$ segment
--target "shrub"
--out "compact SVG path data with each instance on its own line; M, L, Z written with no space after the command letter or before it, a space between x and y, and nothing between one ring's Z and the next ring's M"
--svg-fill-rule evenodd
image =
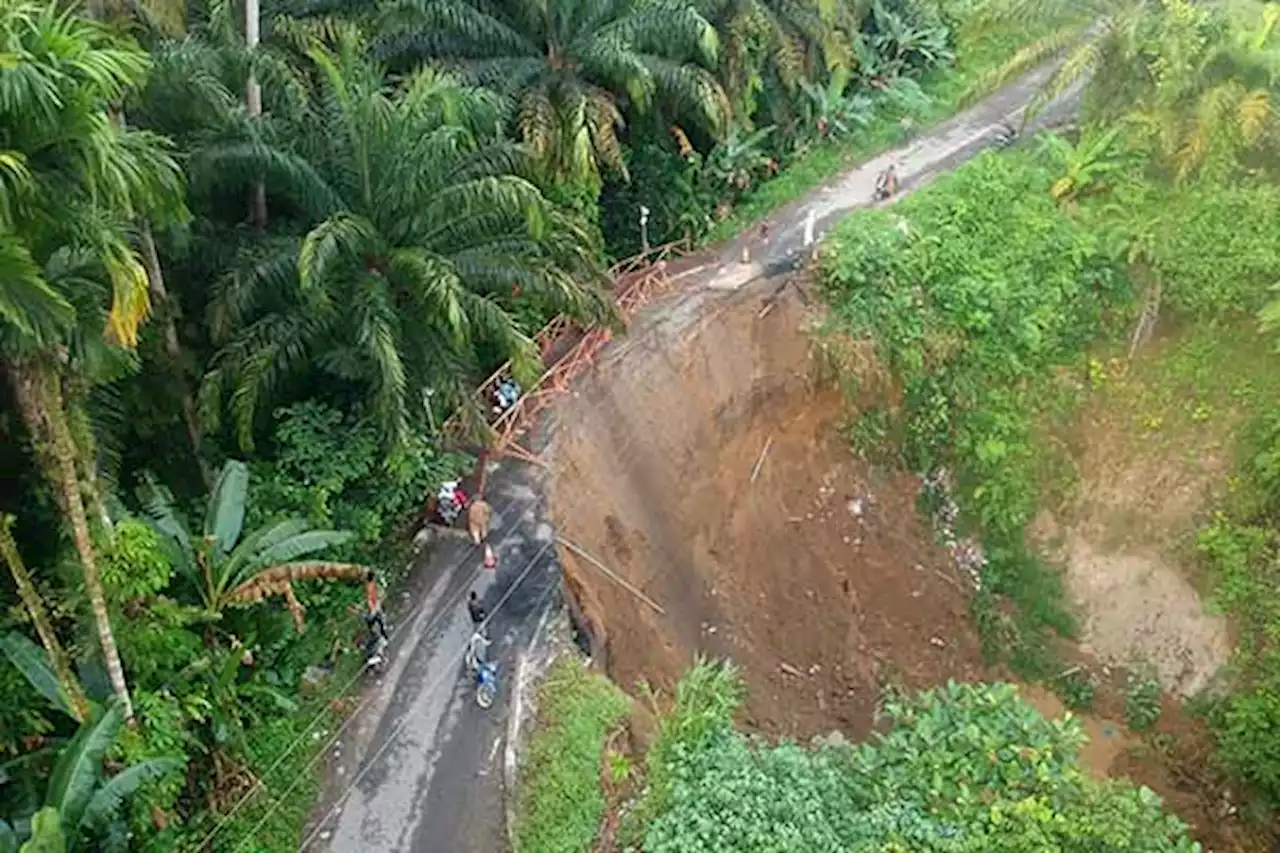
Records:
M1273 804L1280 803L1280 692L1275 685L1262 684L1245 691L1231 695L1214 716L1215 730L1219 747L1218 758L1229 770L1253 785Z
M1160 716L1161 708L1161 686L1154 670L1148 666L1140 666L1131 671L1128 676L1125 695L1124 714L1126 724L1135 731L1143 731L1153 726Z
M1150 244L1156 268L1165 284L1164 303L1180 314L1201 319L1250 316L1265 304L1271 289L1280 278L1280 192L1273 186L1234 185L1208 181L1174 190L1157 190L1145 210L1166 214L1152 219L1158 224Z
M152 595L164 589L169 583L172 567L159 534L143 521L133 518L125 518L116 524L109 545L103 549L100 558L102 578L107 588L118 601L129 601Z
M896 851L966 853L982 851L1197 851L1180 822L1162 812L1159 799L1147 789L1093 780L1077 763L1084 734L1075 719L1049 721L1018 697L1013 685L948 685L916 695L889 700L882 708L890 729L870 743L855 747L826 745L807 750L789 742L770 747L735 732L722 703L724 685L704 676L696 687L717 691L704 702L687 696L665 723L654 750L667 769L666 789L651 788L664 801L645 832L644 849L650 853L772 853L778 851Z
M418 510L438 484L466 467L466 457L438 452L424 437L411 438L406 446L389 459L385 454L383 438L373 422L346 414L315 400L279 409L273 439L274 453L270 461L255 464L248 526L258 526L264 519L295 515L304 516L313 526L355 531L360 541L352 547L358 552L381 545L397 525Z
M565 657L556 662L538 692L539 727L532 739L522 770L517 822L517 831L521 853L577 853L591 848L605 805L599 786L603 748L608 734L628 713L628 700L610 681L588 671L577 658Z
M1280 597L1275 593L1280 579L1280 565L1273 531L1263 526L1236 523L1220 513L1201 533L1197 544L1214 578L1214 604L1235 616L1238 637L1231 668L1240 685L1238 691L1222 699L1209 716L1218 744L1218 760L1230 773L1250 784L1272 805L1280 804L1280 652L1275 639L1280 636Z

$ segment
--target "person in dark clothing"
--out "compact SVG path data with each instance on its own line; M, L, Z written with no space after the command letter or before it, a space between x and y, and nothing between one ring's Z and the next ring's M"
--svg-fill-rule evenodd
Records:
M467 604L470 617L474 627L478 631L482 630L485 621L487 617L487 612L481 604L479 600L476 592L472 590Z

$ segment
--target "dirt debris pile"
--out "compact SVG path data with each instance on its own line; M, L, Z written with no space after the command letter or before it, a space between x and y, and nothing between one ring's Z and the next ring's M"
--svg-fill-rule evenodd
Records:
M662 318L640 323L559 411L555 437L551 509L561 535L659 604L659 613L569 548L560 549L568 588L613 679L628 689L642 679L667 691L699 652L731 658L743 671L749 690L745 723L770 733L804 737L838 728L856 736L869 730L884 685L916 686L983 676L978 642L968 619L965 579L944 548L936 545L916 510L917 479L879 472L853 457L840 429L847 413L840 391L816 383L807 312L794 287L778 295L775 282L733 293L696 292L663 307Z

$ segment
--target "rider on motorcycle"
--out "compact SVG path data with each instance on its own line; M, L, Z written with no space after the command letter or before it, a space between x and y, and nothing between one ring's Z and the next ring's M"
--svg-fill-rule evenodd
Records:
M487 649L491 643L480 630L476 630L469 640L464 660L467 670L478 675L482 666L487 663Z
M897 194L898 190L898 181L895 165L891 164L877 177L874 196L876 200L885 200Z

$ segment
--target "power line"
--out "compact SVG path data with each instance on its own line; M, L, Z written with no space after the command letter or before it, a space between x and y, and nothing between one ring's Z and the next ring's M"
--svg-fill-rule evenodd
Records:
M247 792L243 794L230 811L221 817L210 832L204 837L197 849L207 849L209 844L255 795L266 786L263 779L278 769L314 729L327 715L327 711L320 711L313 718L310 723L257 779ZM346 729L373 698L372 694L362 699L352 713L339 727L330 742L334 742ZM406 618L401 620L391 633L393 638L405 624L412 624L429 602L423 600L412 609ZM365 667L361 666L342 688L339 694L346 694L364 675ZM453 567L458 568L478 551L478 546L473 545ZM536 493L520 502L520 515L530 505L539 499ZM452 597L451 602L465 588L474 583L481 570L477 568L465 585ZM427 627L427 632L447 613L449 608L442 608ZM517 503L519 499L513 498L504 505L500 515ZM325 749L318 752L317 757L329 748L327 744ZM279 806L273 805L269 815ZM261 826L261 822L255 827L254 832Z
M395 740L406 725L413 719L412 715L405 715L354 777L330 810L330 815L341 807L357 785L375 764L387 747ZM548 540L530 559L518 577L512 583L482 625L487 626L506 603L552 545ZM257 832L274 813L292 790L307 777L300 773L298 778L275 799L268 811L245 837L235 849L240 850ZM429 696L447 680L456 678L454 667L450 666L425 692ZM329 818L327 814L300 845L299 851L304 850L318 834ZM329 748L327 743L324 750L318 751L304 769L309 770L315 762ZM464 656L457 656L454 663L461 663Z

